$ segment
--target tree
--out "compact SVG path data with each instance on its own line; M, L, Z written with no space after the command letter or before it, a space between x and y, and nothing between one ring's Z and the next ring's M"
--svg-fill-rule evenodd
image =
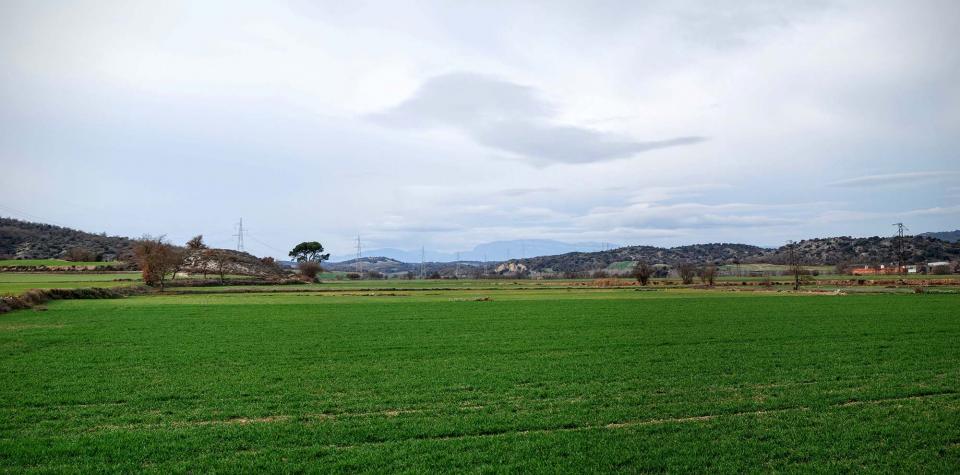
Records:
M786 252L787 250L786 259L788 268L787 272L794 277L794 290L799 290L801 283L801 276L805 273L802 264L801 256L798 250L798 245L793 241L788 241Z
M290 251L289 256L293 258L298 262L312 261L319 265L324 261L329 259L330 255L329 253L323 254L324 248L319 242L314 241L312 242L302 242L296 246Z
M72 247L65 252L64 259L68 261L79 262L90 262L99 260L97 255L88 249L81 247Z
M642 286L646 286L654 272L654 268L646 262L641 260L636 263L633 270L633 274L634 276Z
M710 286L714 285L717 272L717 266L713 264L707 264L700 269L699 274L702 283Z
M175 269L182 263L183 255L175 248L164 240L164 236L156 237L144 236L143 238L135 242L133 247L134 257L141 270L144 283L151 286L159 286L163 291L166 275Z
M260 259L260 261L274 273L277 274L283 274L283 269L277 261L272 257L267 256Z
M226 271L231 263L234 261L234 256L225 250L221 249L211 249L208 253L210 261L212 261L215 269L219 275L221 285L225 283L225 277Z
M203 235L197 235L189 240L186 244L187 249L192 250L201 250L209 248L203 241Z
M696 268L693 264L684 262L677 265L677 272L681 279L683 284L689 284L693 283L693 280L696 275Z

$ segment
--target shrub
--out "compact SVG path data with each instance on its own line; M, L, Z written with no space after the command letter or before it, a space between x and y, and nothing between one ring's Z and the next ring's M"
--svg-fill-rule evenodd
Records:
M64 255L64 260L75 262L90 262L97 261L97 255L93 252L87 249L80 247L74 247L69 249L68 249Z
M641 285L646 286L648 283L650 278L654 273L654 268L644 261L638 261L634 267L633 272L635 277Z
M677 265L677 272L681 279L683 284L689 284L693 283L693 280L696 275L696 268L693 264L687 263L681 263Z
M318 274L322 269L319 263L312 261L302 261L297 264L298 269L301 275L306 278L315 281Z

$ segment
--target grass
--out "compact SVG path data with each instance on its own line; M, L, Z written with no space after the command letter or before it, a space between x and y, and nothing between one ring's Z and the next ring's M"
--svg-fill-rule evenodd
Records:
M670 290L540 288L528 290L368 291L364 292L167 295L112 300L51 302L46 311L20 311L0 317L0 466L6 471L195 471L699 471L798 471L955 472L960 456L960 295L880 295L814 296Z
M100 287L113 287L125 285L132 285L140 282L140 272L90 273L43 273L7 272L0 274L0 295L16 295L30 289L73 288Z
M45 266L49 267L54 266L95 266L100 267L104 266L123 265L123 262L115 261L101 261L79 262L69 261L57 259L22 259L20 260L0 260L0 267L11 266L19 266L32 267Z

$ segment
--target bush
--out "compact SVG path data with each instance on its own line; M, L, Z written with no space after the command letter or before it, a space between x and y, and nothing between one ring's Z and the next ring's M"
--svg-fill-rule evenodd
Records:
M28 309L45 303L51 300L68 299L84 299L117 298L146 292L148 288L143 286L133 287L112 288L54 289L43 290L37 289L29 290L18 296L0 297L0 314L15 310Z
M697 269L693 264L687 263L682 263L677 265L677 271L683 283L688 285L693 283L693 280L697 273Z
M298 263L297 267L300 272L301 276L302 276L313 281L315 281L318 274L322 270L321 266L317 262L311 261L304 261L299 263Z
M66 251L64 255L64 260L75 262L91 262L99 260L97 255L91 251L81 247L73 247Z

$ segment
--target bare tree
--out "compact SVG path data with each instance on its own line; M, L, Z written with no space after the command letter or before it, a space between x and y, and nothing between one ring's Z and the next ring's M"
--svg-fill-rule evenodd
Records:
M690 263L684 262L676 265L677 272L681 279L683 284L689 284L693 283L693 280L696 275L696 267Z
M225 284L225 274L230 264L234 261L234 257L228 252L222 249L212 249L209 254L211 262L214 264L214 268L219 275L220 283Z
M801 255L798 249L798 244L793 241L788 241L786 252L787 250L786 258L788 269L788 274L794 276L794 290L799 290L801 283L801 277L804 273Z
M178 250L164 240L164 236L156 237L145 236L134 244L133 248L134 256L141 270L144 282L151 286L158 286L163 290L167 273L181 265L183 256Z
M645 261L641 260L636 263L633 270L633 274L634 276L642 286L647 286L651 277L654 273L654 268Z
M305 260L298 263L297 266L300 272L301 276L308 278L311 281L315 281L318 274L322 270L321 266L318 262L310 260Z
M702 267L699 271L699 275L702 283L710 286L714 285L717 272L717 266L713 264L707 264Z
M186 258L188 254L186 250L184 249L171 246L171 251L170 260L171 268L170 272L171 276L171 280L175 280L177 274L183 266Z

